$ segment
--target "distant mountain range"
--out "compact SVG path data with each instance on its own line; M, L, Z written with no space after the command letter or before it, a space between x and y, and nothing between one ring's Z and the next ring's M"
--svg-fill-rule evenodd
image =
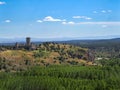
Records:
M105 39L103 40L107 39L120 38L120 35L110 35L108 36L100 36L86 37L68 37L54 38L32 38L31 36L31 41L34 42L38 42L51 41L64 41L77 40L100 40ZM0 43L10 43L21 42L25 42L25 38L24 37L22 38L0 38Z

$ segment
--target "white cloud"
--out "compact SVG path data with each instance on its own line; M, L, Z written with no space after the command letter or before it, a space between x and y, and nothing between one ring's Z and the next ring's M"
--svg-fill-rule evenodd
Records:
M120 25L120 22L81 22L77 24L84 24L97 25Z
M84 18L87 20L91 20L93 18L88 17Z
M106 27L108 25L120 25L120 22L81 22L75 23L77 22L70 22L72 23L68 22L62 22L62 24L68 24L81 25L103 25L101 26Z
M103 10L100 12L105 13L111 13L113 11L111 10Z
M5 20L6 23L10 23L12 21L10 20Z
M62 22L62 24L67 24L67 22Z
M74 16L71 18L83 18L83 16Z
M40 23L44 22L42 20L37 20L36 22Z
M55 22L66 21L65 19L63 20L54 18L50 16L48 16L44 18L43 21L48 21Z
M105 13L108 11L103 10L100 12Z
M72 18L78 19L82 19L91 20L92 18L85 16L73 16Z
M6 4L6 2L1 2L0 0L0 5Z
M103 10L99 11L94 11L92 12L96 14L99 13L111 13L113 11L111 10Z
M76 23L74 22L70 21L72 22L68 22L68 24L72 24L72 25Z
M73 25L77 23L71 21L69 22L62 22L62 24L66 24Z

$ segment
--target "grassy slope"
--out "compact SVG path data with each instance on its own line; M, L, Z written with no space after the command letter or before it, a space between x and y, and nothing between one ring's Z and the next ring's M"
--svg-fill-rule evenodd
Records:
M0 62L1 70L8 69L6 70L11 70L12 68L13 72L15 70L19 70L24 69L28 66L39 65L43 66L50 65L58 65L63 64L67 65L70 64L74 65L79 64L86 64L90 65L93 63L89 62L88 62L84 59L86 59L86 53L87 49L85 48L83 48L71 45L63 44L48 43L44 43L39 46L37 50L30 51L24 50L20 49L22 50L8 50L0 52Z

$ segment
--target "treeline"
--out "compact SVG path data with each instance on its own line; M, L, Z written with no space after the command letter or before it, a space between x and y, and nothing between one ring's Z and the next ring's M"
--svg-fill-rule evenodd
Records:
M97 64L101 64L103 66L120 66L120 59L118 58L112 58L114 59L107 60L101 59L103 60L99 60L97 61L96 59L95 63Z
M118 38L114 39L109 39L103 40L105 39L101 40L80 40L66 41L67 42L64 41L60 43L65 43L73 45L78 46L85 48L88 48L92 50L93 51L94 51L96 57L109 58L120 58L120 38L116 39Z
M30 68L26 71L11 73L0 72L0 90L119 90L120 88L120 77L119 79L120 73L120 66L119 64L120 60L112 60L109 62L107 63L102 66L70 66L61 66L63 65L57 66L59 65L55 66L42 67L38 66ZM118 62L114 65L111 65L110 62L115 63L116 61Z

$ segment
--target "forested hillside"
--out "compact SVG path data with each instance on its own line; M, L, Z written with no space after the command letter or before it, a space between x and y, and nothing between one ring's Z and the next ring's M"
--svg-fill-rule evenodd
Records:
M117 39L108 39L94 40L74 40L68 41L58 42L61 43L65 43L73 45L78 46L85 48L88 48L92 50L93 52L94 50L95 57L98 58L120 58L120 38L115 38Z

